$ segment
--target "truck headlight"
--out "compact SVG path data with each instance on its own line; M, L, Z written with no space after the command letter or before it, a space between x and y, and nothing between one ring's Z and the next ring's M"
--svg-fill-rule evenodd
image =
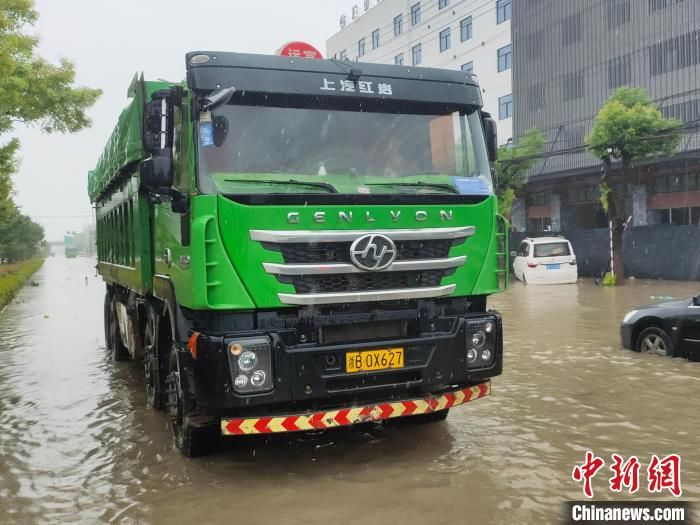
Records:
M249 350L246 350L238 357L237 362L238 367L241 371L246 372L253 370L258 361L256 353Z
M235 392L241 394L249 394L265 392L273 390L271 346L269 339L265 337L256 337L254 338L246 338L229 341L227 345L231 375Z
M632 310L625 315L622 322L624 324L628 323L631 318L635 315L636 315L638 311L636 310Z

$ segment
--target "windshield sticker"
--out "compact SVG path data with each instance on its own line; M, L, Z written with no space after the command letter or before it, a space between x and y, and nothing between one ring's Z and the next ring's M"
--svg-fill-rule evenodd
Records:
M490 195L490 189L483 179L476 177L453 177L452 179L459 193L465 195Z
M200 143L202 147L210 146L214 145L214 127L212 122L205 122L200 125L199 133L200 137Z
M324 91L357 92L365 94L376 94L389 96L393 95L393 88L391 84L385 83L378 83L367 81L359 81L356 83L351 80L347 80L333 81L323 78L323 82L320 90Z

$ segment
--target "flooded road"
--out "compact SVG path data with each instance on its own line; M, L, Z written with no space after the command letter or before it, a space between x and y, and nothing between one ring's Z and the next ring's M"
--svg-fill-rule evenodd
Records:
M94 276L93 260L50 258L35 278L41 286L25 288L0 317L0 507L3 523L179 523L203 521L248 523L388 523L417 524L496 523L509 524L558 522L561 501L581 498L580 488L571 481L571 470L588 448L609 460L611 452L639 456L644 469L652 452L662 455L677 451L682 457L683 500L700 500L700 419L698 415L700 364L620 350L618 326L623 314L636 305L652 302L651 296L687 297L700 291L700 283L640 282L612 290L589 283L556 287L514 286L490 302L503 313L506 330L504 374L493 381L493 396L453 410L446 423L416 427L399 424L285 438L231 442L216 456L195 460L184 459L172 446L166 416L147 409L140 365L111 363L105 352L102 331L103 283ZM605 470L593 481L597 497L609 500Z

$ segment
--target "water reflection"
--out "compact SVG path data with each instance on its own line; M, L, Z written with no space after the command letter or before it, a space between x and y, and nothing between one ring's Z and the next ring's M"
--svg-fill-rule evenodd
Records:
M693 393L700 391L700 367L695 363L620 350L617 329L622 315L637 305L652 302L651 296L686 297L694 291L688 283L637 283L618 289L600 288L589 282L571 286L540 287L517 284L490 303L502 312L507 329L505 374L494 381L492 397L453 410L446 424L411 427L399 424L383 428L371 425L321 434L229 441L219 454L200 460L185 460L173 449L166 417L147 409L139 365L112 364L103 348L101 311L103 287L87 259L50 258L37 277L40 286L26 288L0 319L0 492L5 522L76 522L149 523L245 519L246 523L346 521L424 523L528 523L557 521L560 502L581 495L570 479L571 468L589 448L604 456L614 452L648 461L649 453L679 452L683 458L684 497L700 498L700 453L695 446L700 429ZM602 478L593 485L601 499L610 497Z

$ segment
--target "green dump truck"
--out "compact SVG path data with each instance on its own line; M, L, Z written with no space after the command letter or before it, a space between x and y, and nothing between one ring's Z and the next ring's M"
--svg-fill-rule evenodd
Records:
M494 120L484 111L476 78L462 72L328 60L204 51L186 54L186 81L173 83L135 78L129 89L129 102L89 180L89 193L97 211L98 270L106 282L104 317L106 346L116 360L143 361L148 403L170 415L176 446L187 456L208 453L222 436L307 431L408 416L414 421L442 421L451 407L488 395L491 378L502 370L502 322L498 313L487 309L487 296L505 288L508 276L506 223L498 214L490 165L497 146Z
M77 236L75 232L67 232L64 236L64 253L66 258L73 258L77 257L78 253L77 242Z

